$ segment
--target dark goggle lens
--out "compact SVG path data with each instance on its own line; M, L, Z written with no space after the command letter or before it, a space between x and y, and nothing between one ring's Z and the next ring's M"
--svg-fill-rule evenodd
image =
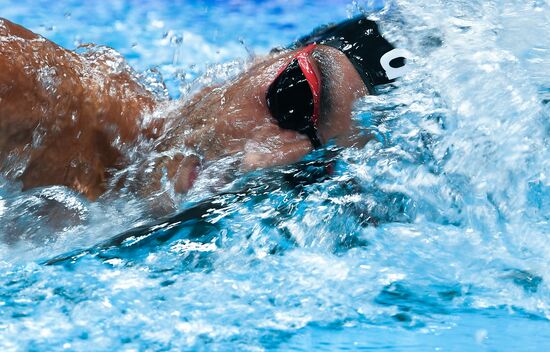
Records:
M310 136L311 133L315 133L315 127L313 122L314 106L313 94L306 78L300 67L297 59L294 59L269 87L267 94L267 105L273 117L277 120L280 127L297 131Z

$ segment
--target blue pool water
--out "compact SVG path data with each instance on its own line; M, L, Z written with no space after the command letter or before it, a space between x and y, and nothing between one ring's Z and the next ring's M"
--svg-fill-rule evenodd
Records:
M344 149L337 155L334 175L309 184L287 179L291 168L257 173L232 184L221 197L211 194L200 184L181 205L181 212L210 201L198 219L131 236L117 246L102 246L130 228L155 221L142 212L140 200L129 197L92 203L59 186L21 193L17 185L0 179L0 347L2 351L120 351L239 350L539 351L550 345L550 74L550 4L546 1L417 0L369 1L167 1L72 1L0 0L0 15L25 26L70 49L87 42L108 45L119 51L154 89L162 76L169 89L158 94L175 98L188 95L197 87L236 74L253 58L309 32L313 27L367 10L378 19L387 38L414 53L413 69L392 88L357 103L354 119L377 137L362 149ZM48 218L64 219L63 226L54 228ZM68 254L68 258L50 266L43 263Z

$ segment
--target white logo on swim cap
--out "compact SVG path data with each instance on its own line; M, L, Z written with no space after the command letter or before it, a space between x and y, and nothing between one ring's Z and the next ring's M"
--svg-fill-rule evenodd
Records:
M384 54L380 59L380 63L382 67L385 70L387 78L391 80L397 78L406 74L409 69L406 63L402 66L397 68L391 66L390 63L393 60L399 58L403 58L407 60L412 56L408 50L396 48Z

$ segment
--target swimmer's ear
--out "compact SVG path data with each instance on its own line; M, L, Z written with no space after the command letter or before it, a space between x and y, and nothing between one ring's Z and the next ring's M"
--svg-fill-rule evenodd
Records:
M300 161L305 156L313 149L311 143L307 137L299 133L292 131L279 129L278 133L266 138L248 141L245 146L244 155L241 168L244 171L251 171L256 169L272 167L290 164Z

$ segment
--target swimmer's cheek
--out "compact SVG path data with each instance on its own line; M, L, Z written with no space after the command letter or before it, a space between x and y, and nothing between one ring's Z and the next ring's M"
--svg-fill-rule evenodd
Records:
M259 169L291 164L299 161L307 155L312 149L311 142L307 139L297 138L292 140L286 140L285 143L280 143L263 144L255 142L248 143L245 152L241 168L245 172Z

